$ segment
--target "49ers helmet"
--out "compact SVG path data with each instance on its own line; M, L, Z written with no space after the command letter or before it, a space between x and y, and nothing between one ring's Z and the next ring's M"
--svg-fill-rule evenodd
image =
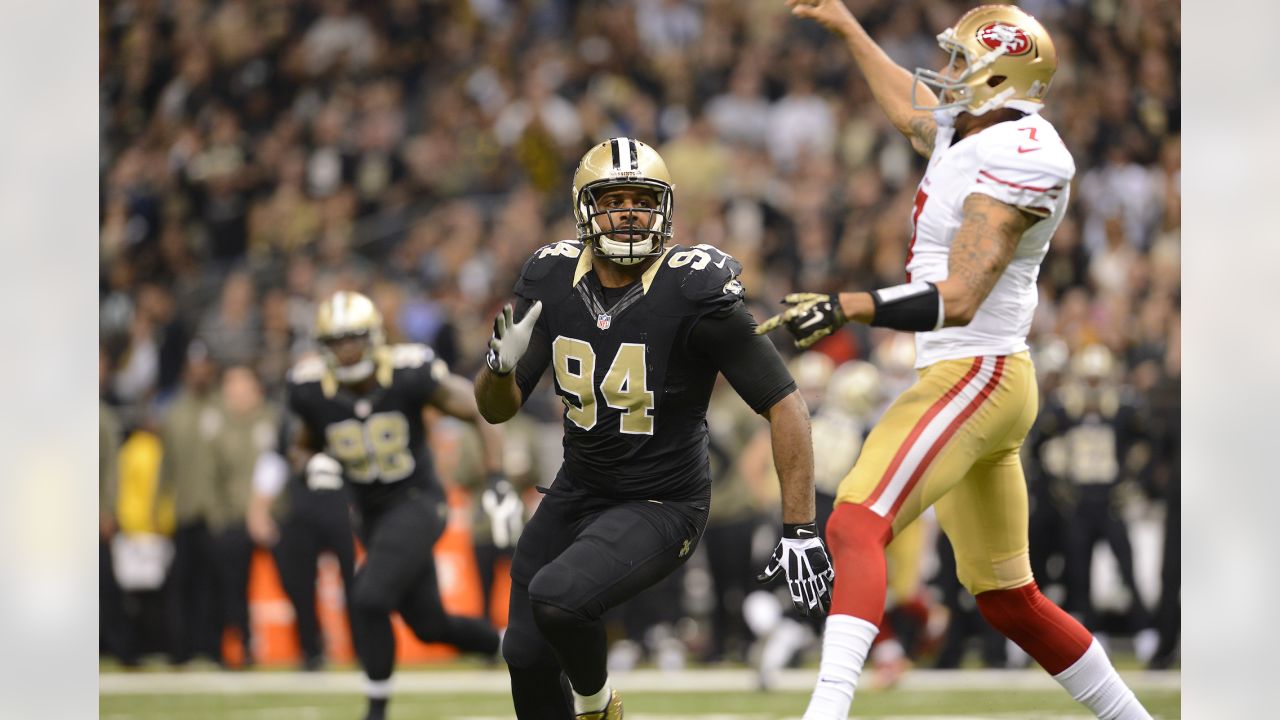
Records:
M949 77L941 72L923 68L916 68L912 88L912 106L918 110L958 109L976 116L1006 106L1026 112L1039 112L1057 67L1056 51L1049 35L1037 20L1013 5L984 5L969 11L953 26L937 36L939 45L951 54L948 67L954 67L957 57L964 57L965 67L957 77ZM921 106L916 99L917 81L938 92L940 104L933 106Z

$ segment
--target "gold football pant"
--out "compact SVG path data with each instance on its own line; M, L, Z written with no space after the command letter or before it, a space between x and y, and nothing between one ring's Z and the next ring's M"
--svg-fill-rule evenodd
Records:
M1008 356L990 356L937 362L921 371L918 381L893 403L869 435L854 468L839 486L836 504L855 503L884 519L895 536L931 505L935 505L939 522L955 549L959 580L975 595L984 591L1022 586L1031 581L1027 539L1028 505L1026 487L1019 455L1021 446L1037 414L1038 400L1034 369L1026 352Z

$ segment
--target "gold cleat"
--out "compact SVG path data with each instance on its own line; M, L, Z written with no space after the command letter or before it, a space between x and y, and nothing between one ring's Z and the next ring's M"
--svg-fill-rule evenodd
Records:
M581 713L576 715L576 720L622 720L623 716L623 708L620 695L617 690L612 690L609 700L604 709L596 712Z

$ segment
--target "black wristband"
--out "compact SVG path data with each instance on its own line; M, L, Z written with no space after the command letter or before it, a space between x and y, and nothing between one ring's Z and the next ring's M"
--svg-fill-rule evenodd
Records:
M935 284L931 282L914 282L873 291L871 293L875 309L870 326L917 332L938 330L943 327L945 316L942 300Z
M808 539L817 538L818 534L815 522L807 522L809 523L793 524L784 523L783 528L782 537L789 539L798 539L803 540Z

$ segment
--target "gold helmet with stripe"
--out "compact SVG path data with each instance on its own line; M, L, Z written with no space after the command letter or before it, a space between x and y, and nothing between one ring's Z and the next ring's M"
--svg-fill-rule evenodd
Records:
M829 407L854 417L866 420L879 408L884 399L879 370L872 363L859 360L851 360L840 365L832 374L827 391L826 403Z
M671 177L665 163L657 152L647 144L630 138L620 137L607 140L591 148L582 158L574 174L572 192L578 239L592 246L596 254L622 265L630 265L661 254L672 235L673 196ZM612 191L622 189L640 190L652 195L650 207L603 207L600 200Z
M923 68L916 68L914 80L933 89L939 95L940 105L923 107L915 99L917 83L912 85L913 107L918 110L938 110L953 109L979 116L994 109L1009 107L1026 112L1039 112L1057 67L1056 50L1048 33L1037 20L1013 5L985 5L970 10L953 26L937 36L938 44L951 55L947 70L939 72Z
M339 381L345 383L358 383L370 377L375 372L375 355L385 344L382 316L369 298L357 292L338 291L320 304L317 313L313 336L328 367ZM348 357L340 346L349 339L364 340L361 355Z

